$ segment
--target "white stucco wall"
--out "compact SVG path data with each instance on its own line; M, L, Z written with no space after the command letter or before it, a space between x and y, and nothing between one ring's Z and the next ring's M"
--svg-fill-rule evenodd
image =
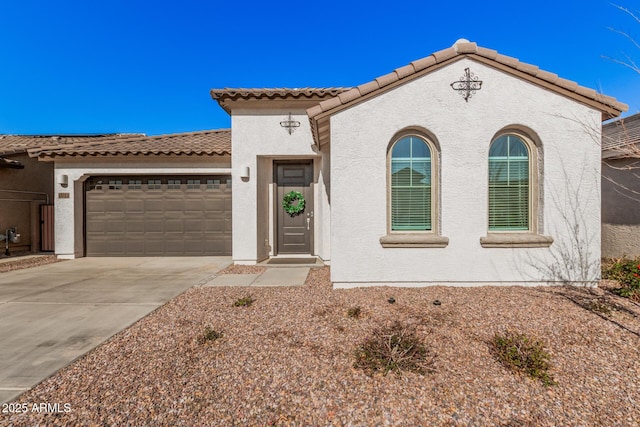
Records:
M78 161L68 161L62 160L56 161L54 173L55 235L55 254L62 259L71 259L83 256L83 187L82 183L90 176L111 175L227 175L231 172L228 161L219 161L207 160L202 158L185 160L156 160L147 162L133 161L126 159L107 158L103 159L89 158L92 160ZM68 175L68 184L66 188L57 183L60 175ZM69 198L61 198L60 193L67 194Z
M314 254L329 263L329 248L326 243L329 238L329 216L325 214L329 211L328 198L323 181L319 174L329 172L322 169L323 153L317 153L312 150L312 138L308 117L303 109L266 110L262 109L234 109L232 115L232 178L234 182L232 207L233 219L233 262L240 264L254 264L262 259L265 253L263 245L268 244L269 254L273 255L274 240L273 217L273 190L273 160L300 159L312 159L314 163ZM290 112L293 120L300 122L300 126L290 135L285 128L280 126L280 122L287 119ZM244 167L249 167L251 176L248 180L241 180L240 176ZM262 206L268 203L267 210L268 218L256 209L257 205ZM268 236L264 233L268 229Z
M593 284L599 277L600 253L600 159L599 134L589 134L588 128L600 126L600 112L596 110L480 63L466 58L336 114L331 119L331 224L332 280L336 287L379 285L413 286L431 284L468 285L497 284L534 284L569 281ZM480 238L487 235L488 207L488 152L490 143L498 131L512 125L530 128L540 139L544 148L541 205L543 227L538 233L553 237L554 243L548 248L485 248L480 245ZM387 150L394 134L410 126L419 126L434 134L441 148L440 181L440 213L441 235L450 238L446 248L382 248L379 239L387 233L387 191L386 162ZM459 79L467 66L483 81L482 88L466 102L449 84Z

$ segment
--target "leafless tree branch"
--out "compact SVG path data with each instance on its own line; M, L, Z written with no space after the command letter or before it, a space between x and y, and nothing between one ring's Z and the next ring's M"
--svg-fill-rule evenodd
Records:
M612 3L611 3L613 7L614 7L622 11L632 17L636 22L640 24L640 17L637 16L636 13L622 6Z

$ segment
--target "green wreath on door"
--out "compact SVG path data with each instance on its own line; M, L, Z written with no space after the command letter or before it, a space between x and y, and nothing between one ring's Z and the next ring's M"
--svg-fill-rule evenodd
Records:
M301 192L297 191L292 191L284 195L282 205L284 209L289 215L293 216L298 215L304 211L306 202Z

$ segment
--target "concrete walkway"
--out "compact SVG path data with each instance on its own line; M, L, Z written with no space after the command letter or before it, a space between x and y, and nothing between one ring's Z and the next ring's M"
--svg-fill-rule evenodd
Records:
M301 286L305 283L310 267L268 267L263 273L257 274L223 274L216 277L201 286L243 286L258 287L281 286Z
M8 402L103 342L113 335L129 326L155 309L192 286L203 285L212 281L218 271L231 263L230 257L164 257L160 258L84 258L4 273L0 273L0 370L0 402Z

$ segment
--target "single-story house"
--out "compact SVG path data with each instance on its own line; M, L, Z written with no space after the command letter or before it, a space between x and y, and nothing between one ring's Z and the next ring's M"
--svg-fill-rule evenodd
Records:
M602 257L640 256L640 113L605 124L602 130Z
M91 141L112 140L124 137L121 133L107 135L0 135L0 235L7 235L7 230L15 228L20 236L19 242L9 244L9 253L24 252L45 252L54 250L53 198L54 194L54 167L52 163L40 162L27 154L27 150L42 147L71 145ZM4 239L0 244L4 251L8 243Z
M600 276L600 145L602 121L619 116L627 105L532 65L461 39L451 46L355 88L314 88L212 89L211 96L231 117L232 129L84 144L30 151L30 155L55 164L56 248L57 256L231 254L235 264L255 264L271 258L317 257L330 266L334 287L393 285L397 286L571 283L593 285Z

